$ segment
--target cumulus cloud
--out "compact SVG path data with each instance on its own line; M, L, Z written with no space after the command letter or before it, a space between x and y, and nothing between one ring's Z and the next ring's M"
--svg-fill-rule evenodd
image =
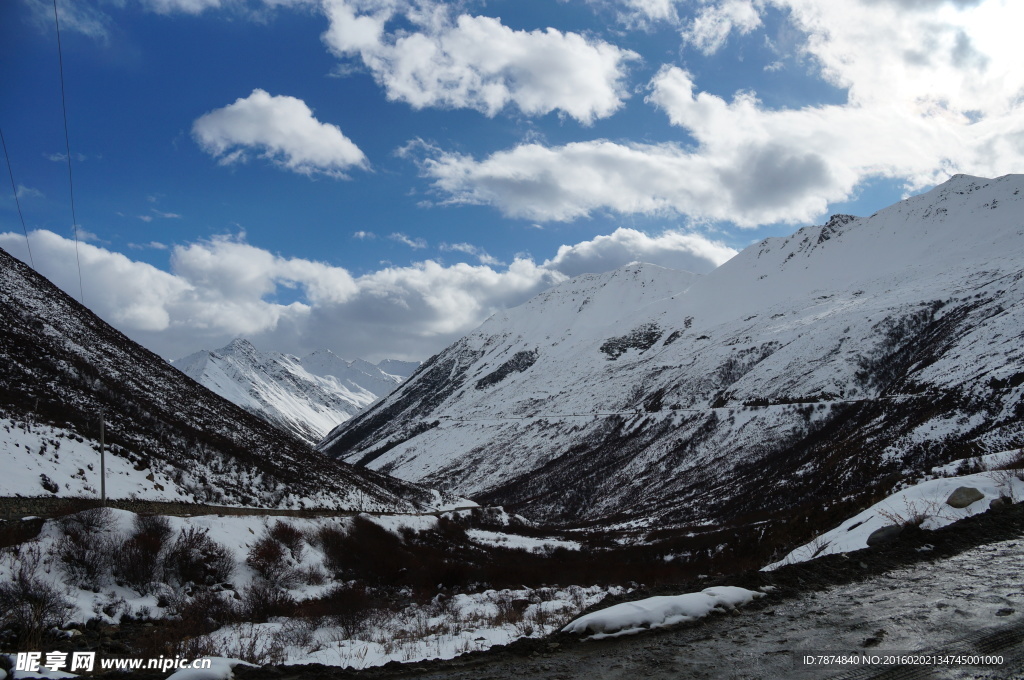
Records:
M260 89L255 89L248 97L237 99L234 103L201 116L193 125L193 136L203 149L225 165L246 160L248 152L255 151L261 156L286 169L305 175L322 174L339 178L345 177L345 171L351 168L366 168L367 161L363 152L334 125L318 121L303 100L288 96L273 96Z
M550 147L530 142L480 158L432 150L420 167L449 203L490 204L509 216L545 221L571 221L605 209L620 213L678 212L699 219L726 220L749 227L776 222L803 223L820 218L830 203L849 199L864 180L878 176L903 180L911 191L933 184L956 172L995 176L1018 170L1024 162L1024 70L1019 68L1011 31L992 29L1024 22L1024 4L999 0L936 3L889 0L825 3L802 0L763 0L788 9L792 21L808 36L804 49L820 64L823 76L850 93L847 104L785 109L766 108L752 91L726 98L699 91L689 71L665 65L651 81L648 102L665 113L682 132L679 143L643 144L595 140ZM700 16L719 17L722 31L709 31L704 46L712 50L729 30L748 30L757 23L747 10L764 5L728 0L706 4Z
M728 37L734 30L741 34L749 33L761 25L760 15L753 5L751 0L726 0L718 4L704 6L682 32L682 37L706 54L714 53L724 45Z
M572 245L559 246L556 256L545 262L543 266L571 277L590 272L612 270L636 261L646 262L670 268L705 274L735 255L737 251L723 244L709 240L701 235L670 230L653 237L637 230L628 228L620 228L609 235L600 235L591 240Z
M322 37L331 50L341 57L358 57L380 83L391 100L406 102L414 107L473 108L491 117L510 105L531 116L558 111L585 124L614 114L628 95L623 82L627 63L639 56L603 41L553 29L518 31L503 25L499 19L463 14L453 17L451 9L442 3L393 0L323 0L331 24ZM414 31L389 29L389 23L398 16L416 27Z
M521 254L509 265L455 263L447 266L429 259L404 267L390 266L355 278L344 268L301 258L285 258L245 242L243 236L223 237L175 246L170 250L170 273L93 244L79 243L85 304L122 331L168 358L177 358L198 349L218 347L236 336L251 337L265 346L298 354L327 346L350 357L383 358L390 356L424 359L480 324L491 313L520 303L577 273L605 271L638 260L705 272L733 254L731 250L697 235L671 232L653 236L622 228L609 235L559 249L555 256L541 263ZM30 234L34 257L44 275L77 297L78 282L74 241L41 229ZM27 258L24 234L0 233L0 246L20 257ZM450 250L487 255L470 244L453 244ZM286 289L295 301L285 305L276 298Z

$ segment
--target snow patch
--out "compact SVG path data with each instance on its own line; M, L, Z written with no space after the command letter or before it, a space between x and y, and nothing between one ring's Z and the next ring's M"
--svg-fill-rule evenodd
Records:
M764 596L764 593L731 586L720 586L705 589L698 593L691 593L675 596L658 596L638 601L619 604L581 617L564 627L561 631L580 635L591 633L589 639L601 639L636 634L648 629L659 628L700 619L715 611L730 610Z

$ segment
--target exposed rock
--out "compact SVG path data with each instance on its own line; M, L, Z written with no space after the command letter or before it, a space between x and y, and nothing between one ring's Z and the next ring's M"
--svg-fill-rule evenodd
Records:
M989 509L994 510L999 510L1007 507L1012 504L1011 500L1005 497L1000 497L992 500L989 505Z
M889 525L876 530L870 534L866 541L868 546L874 546L894 542L903 531L904 527L897 525Z
M977 489L972 487L959 487L951 493L946 502L949 506L956 508L965 508L977 501L984 498L984 494Z

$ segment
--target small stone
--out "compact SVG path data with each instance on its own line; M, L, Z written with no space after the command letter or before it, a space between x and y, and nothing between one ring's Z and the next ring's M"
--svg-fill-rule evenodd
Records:
M549 650L555 650L561 647L560 643L554 642L551 643L548 643L547 646Z
M945 503L955 508L965 508L977 501L984 498L984 494L977 489L972 487L959 487L950 494Z

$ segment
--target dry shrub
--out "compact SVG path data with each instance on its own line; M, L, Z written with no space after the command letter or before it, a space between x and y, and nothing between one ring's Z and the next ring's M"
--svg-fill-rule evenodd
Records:
M183 586L190 584L202 587L229 581L234 569L234 563L227 549L210 538L207 529L184 527L167 555L165 561L165 572L168 578Z
M58 518L57 523L63 533L54 544L54 553L69 582L80 587L97 590L108 577L112 565L113 541L109 534L114 526L113 514L106 508L95 508Z
M300 562L302 558L305 538L303 532L287 522L281 521L277 521L273 527L269 529L269 534L287 549L290 553L293 560Z
M340 629L345 639L353 639L366 630L369 614L377 604L364 587L339 585L331 589L319 599L303 604L299 612L302 616L317 619L326 617Z
M64 515L57 519L57 522L65 532L105 533L114 529L116 523L112 512L107 507L96 507Z
M287 588L292 587L298 583L300 579L299 571L291 565L287 557L286 547L269 533L262 537L251 547L246 560L247 564L266 582L275 586Z
M290 594L270 585L259 583L254 583L243 590L241 603L238 614L243 620L258 623L264 623L275 617L286 617L294 615L296 608L296 602Z
M165 516L135 516L133 533L123 541L116 551L113 566L113 574L119 582L130 586L144 594L153 591L162 576L163 559L172 531L170 523Z
M10 638L16 639L18 650L40 650L48 631L56 627L62 627L73 610L72 604L53 585L42 580L38 575L41 571L41 554L35 546L8 553L11 564L11 580L0 583L0 640L4 641L4 646L9 648Z

